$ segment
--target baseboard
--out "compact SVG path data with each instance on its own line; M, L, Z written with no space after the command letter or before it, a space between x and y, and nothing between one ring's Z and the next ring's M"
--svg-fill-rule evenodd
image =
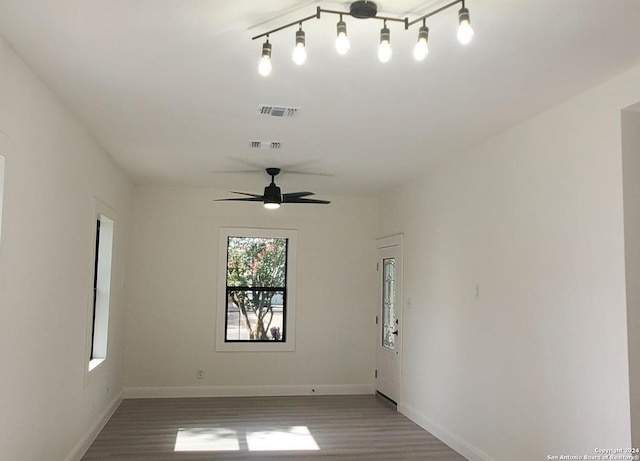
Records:
M415 409L401 402L398 406L398 411L403 414L446 444L453 449L465 457L470 461L495 461L488 455L457 436L438 424L432 421Z
M78 443L71 452L65 459L65 461L80 461L81 459L114 413L124 398L124 391L121 391L114 399L100 416L97 421L93 424L85 435Z
M271 386L198 386L176 387L129 387L124 390L124 399L141 398L177 398L200 397L234 397L257 396L285 396L308 395L341 395L374 394L374 389L372 385L362 384L352 385L293 385Z

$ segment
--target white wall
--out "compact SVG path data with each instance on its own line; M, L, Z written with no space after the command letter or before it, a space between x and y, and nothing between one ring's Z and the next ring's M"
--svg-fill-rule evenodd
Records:
M86 133L69 112L49 91L4 42L0 41L0 131L6 134L0 154L6 158L0 272L0 459L25 461L62 460L77 452L78 445L122 393L123 321L123 301L120 283L112 287L109 357L85 383L87 319L91 288L95 222L93 197L97 196L117 211L114 268L122 267L125 252L131 187L123 173Z
M269 211L255 203L213 202L214 198L229 197L225 191L168 188L136 187L134 194L131 263L128 276L127 349L126 374L128 395L143 396L172 395L219 395L257 393L309 393L314 386L318 393L370 391L373 380L377 291L375 271L376 253L377 200L364 198L334 198L331 206L285 205L275 211ZM221 227L295 228L298 232L296 340L296 352L214 352L217 297L218 236ZM204 379L196 379L196 369L204 369Z
M640 100L640 68L635 69L477 146L388 195L381 203L381 234L405 232L405 300L411 297L413 309L405 311L403 391L399 408L442 437L472 459L539 460L549 455L593 455L595 448L630 447L630 431L623 224L621 145L621 109ZM479 300L475 296L476 283L480 290Z
M624 197L626 278L628 329L630 387L631 393L631 421L633 446L640 446L640 200L640 112L624 110L622 121ZM640 110L639 104L636 110Z

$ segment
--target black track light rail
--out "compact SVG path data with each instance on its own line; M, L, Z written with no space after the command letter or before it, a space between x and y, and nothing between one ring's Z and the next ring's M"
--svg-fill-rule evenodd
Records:
M386 21L390 21L401 22L406 24L406 18L398 18L379 16L377 15L370 18L371 19L376 19ZM346 12L334 10L323 9L319 7L318 8L321 12L339 15L353 16L351 12ZM462 0L457 0L460 1Z
M291 27L295 25L300 25L304 22L308 21L312 19L319 19L321 11L322 11L320 7L317 8L317 14L309 16L290 23L277 28L271 30L262 34L252 37L252 41L262 37L267 37L271 34L285 29Z
M252 37L252 41L264 37L268 38L270 34L298 25L299 25L312 19L320 19L322 13L339 15L340 17L345 16L355 16L349 11L342 11L327 9L318 6L315 14L297 20L287 24ZM423 22L428 18L437 14L457 4L462 4L463 9L465 6L465 0L455 0L447 4L420 17L410 21L409 18L402 18L386 17L376 15L366 19L375 19L385 21L400 22L404 23L405 30L416 23Z
M420 17L412 21L407 21L405 24L405 30L411 26L417 23L425 21L426 19L439 13L455 5L460 3L464 9L465 5L465 0L455 0L448 4L443 6Z

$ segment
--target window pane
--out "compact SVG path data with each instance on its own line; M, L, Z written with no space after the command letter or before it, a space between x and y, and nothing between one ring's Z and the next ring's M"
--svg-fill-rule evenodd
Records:
M281 290L252 290L227 288L226 341L284 341L285 299L285 292Z
M287 242L287 238L229 237L227 249L227 287L285 287Z

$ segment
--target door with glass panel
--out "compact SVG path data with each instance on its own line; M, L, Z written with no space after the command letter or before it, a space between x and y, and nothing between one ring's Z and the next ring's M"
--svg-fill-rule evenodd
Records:
M380 286L379 307L379 312L376 318L378 330L378 335L376 381L376 391L395 402L398 402L400 387L401 361L401 329L402 307L402 235L378 240L378 278Z

